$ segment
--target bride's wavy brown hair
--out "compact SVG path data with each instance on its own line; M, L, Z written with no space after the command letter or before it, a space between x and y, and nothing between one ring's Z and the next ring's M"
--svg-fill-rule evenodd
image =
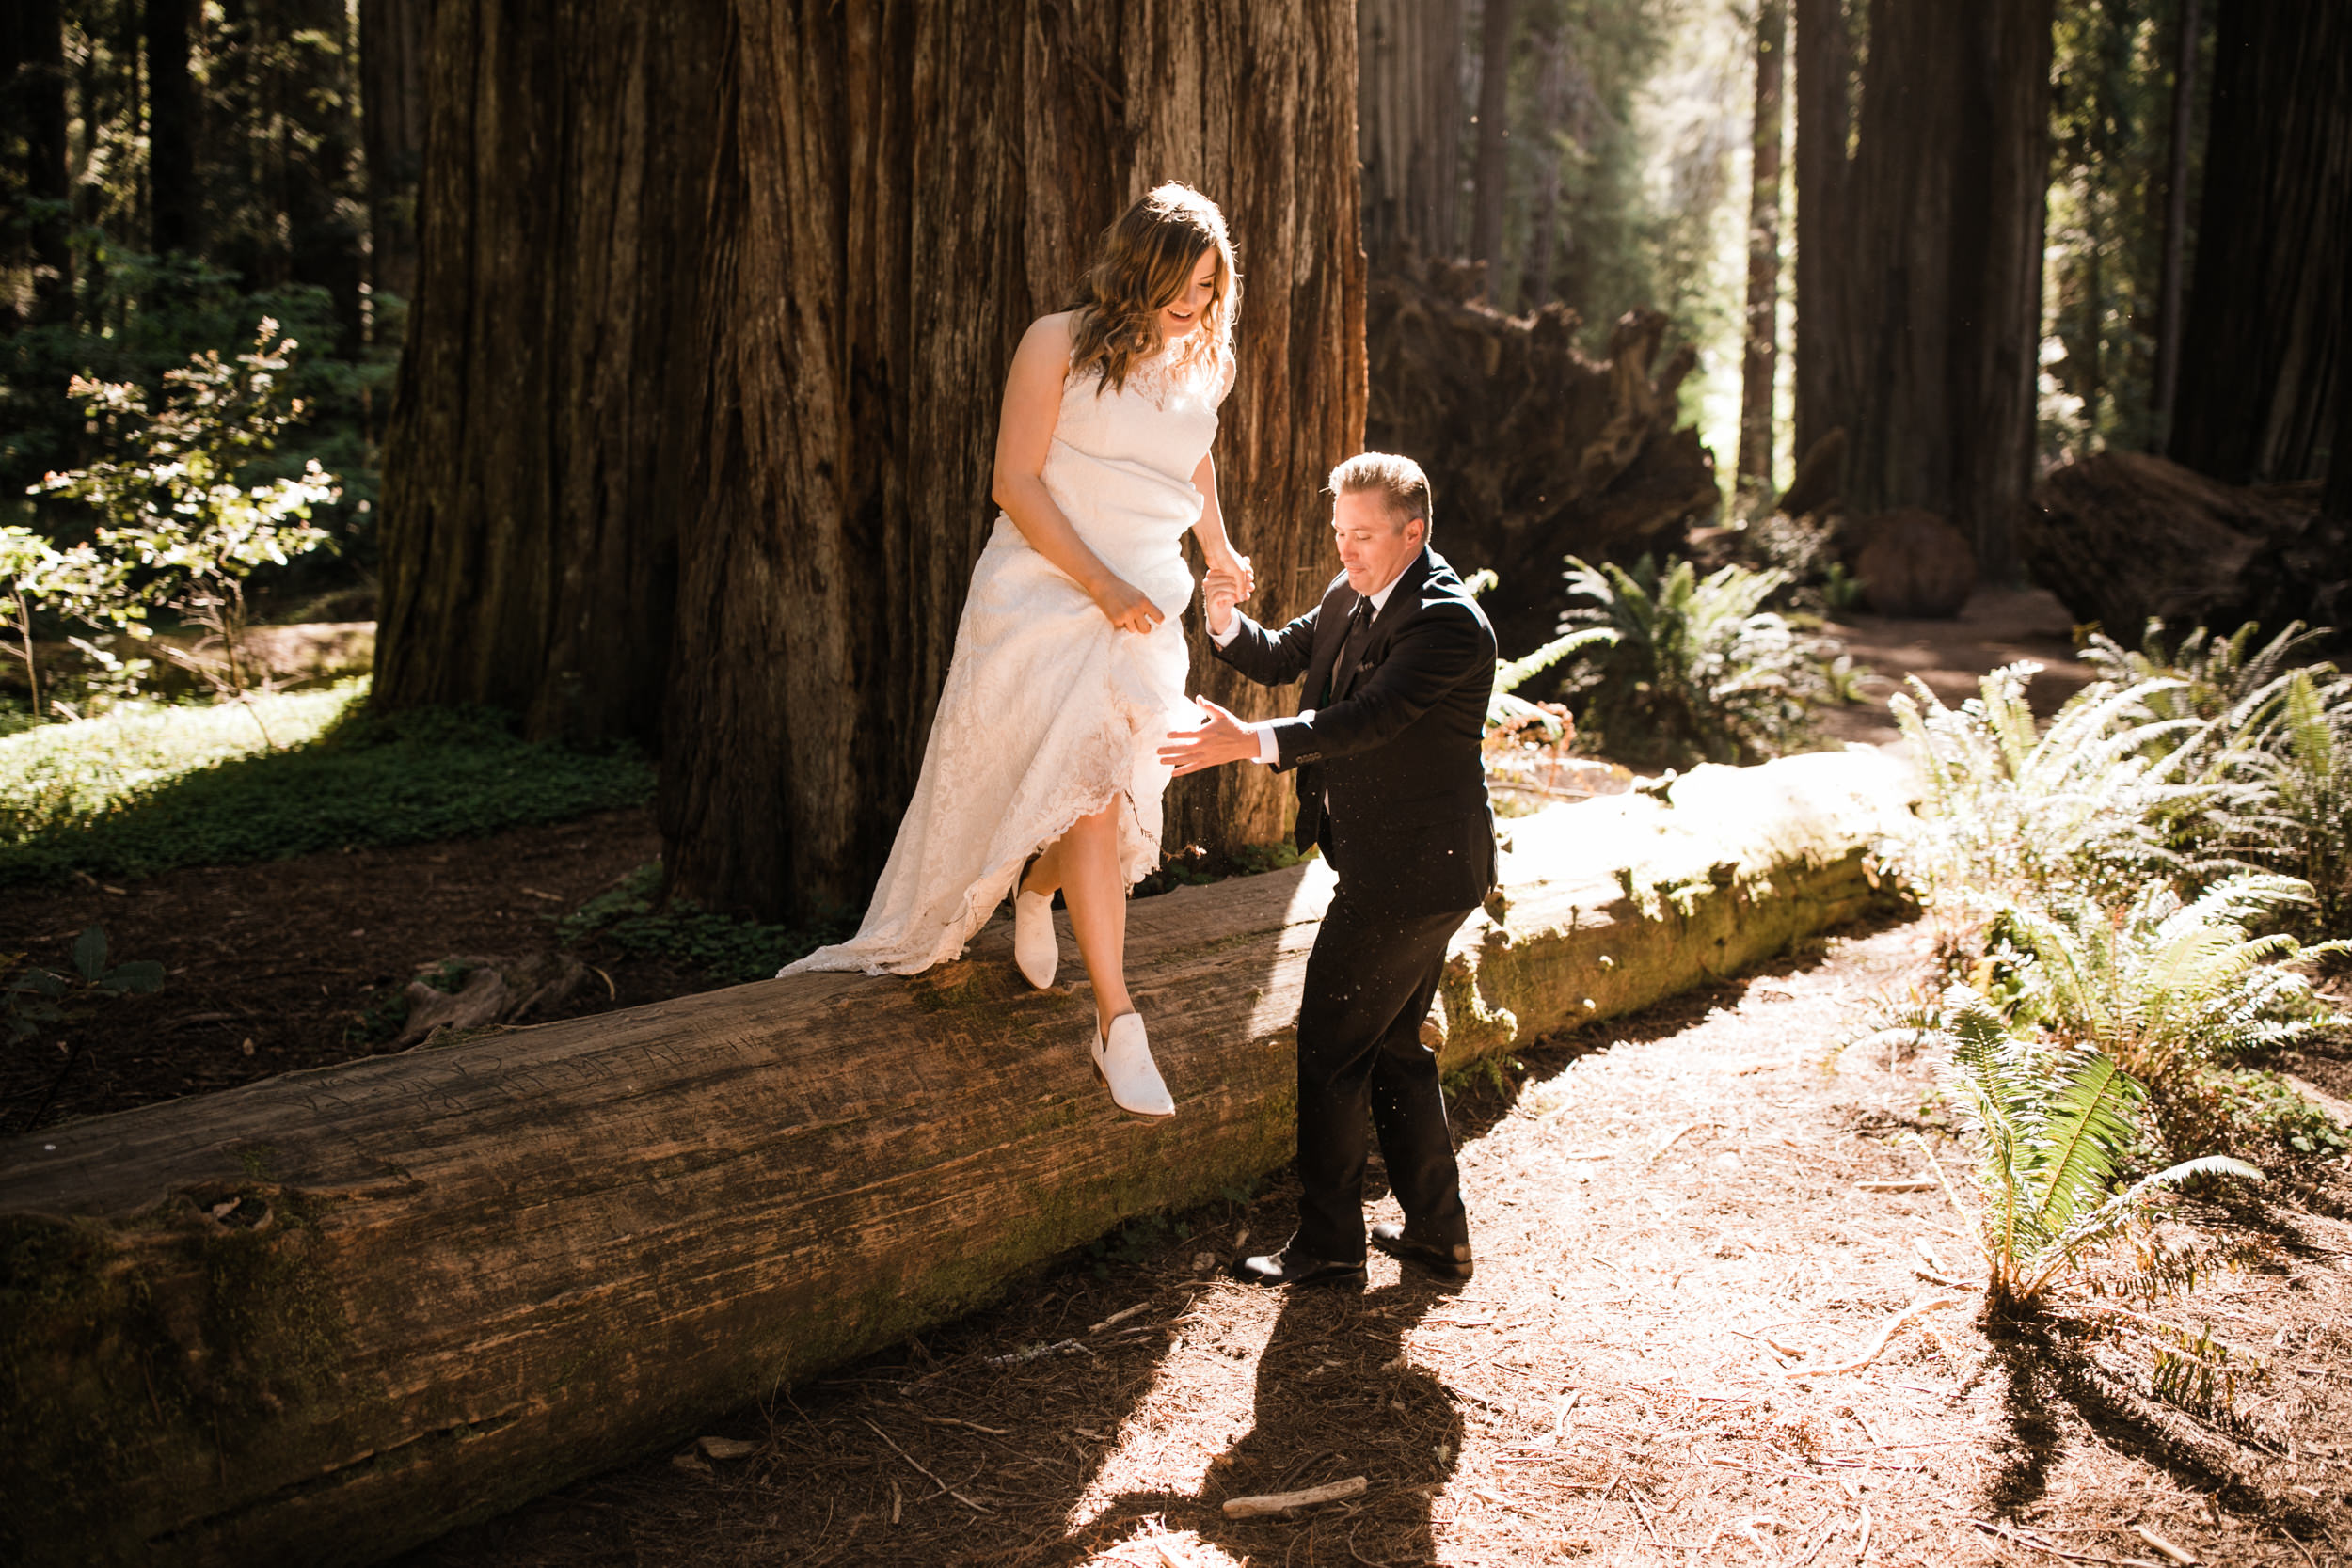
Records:
M1215 295L1176 359L1180 369L1220 363L1230 352L1233 319L1239 297L1238 273L1223 216L1213 201L1183 182L1169 182L1146 193L1104 231L1098 255L1073 302L1072 376L1100 370L1103 386L1119 388L1135 366L1159 353L1163 341L1152 317L1184 290L1203 254L1216 253Z

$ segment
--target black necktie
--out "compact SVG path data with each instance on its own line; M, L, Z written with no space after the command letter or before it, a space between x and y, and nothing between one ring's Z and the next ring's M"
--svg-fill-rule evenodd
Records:
M1327 685L1326 705L1338 696L1359 657L1374 613L1372 599L1360 595L1351 613Z

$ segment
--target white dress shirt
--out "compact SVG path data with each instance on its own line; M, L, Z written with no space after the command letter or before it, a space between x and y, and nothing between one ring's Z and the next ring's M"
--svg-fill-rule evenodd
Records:
M1271 721L1245 721L1242 727L1257 737L1258 754L1254 760L1263 765L1279 763L1279 742ZM1373 618L1376 619L1403 575L1401 571L1379 590L1369 595ZM1221 648L1231 643L1239 633L1240 612L1236 608L1224 634L1211 633L1213 644ZM1311 717L1313 709L1302 710L1302 717Z

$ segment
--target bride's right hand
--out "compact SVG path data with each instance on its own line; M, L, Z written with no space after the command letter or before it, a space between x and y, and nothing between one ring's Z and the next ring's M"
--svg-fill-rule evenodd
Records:
M1091 595L1100 610L1117 628L1137 633L1148 633L1166 617L1150 596L1116 576L1107 578Z

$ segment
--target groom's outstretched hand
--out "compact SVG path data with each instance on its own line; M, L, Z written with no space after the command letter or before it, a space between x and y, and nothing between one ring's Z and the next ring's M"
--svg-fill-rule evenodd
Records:
M1260 756L1257 736L1237 717L1203 697L1194 699L1209 717L1203 724L1194 729L1170 732L1158 752L1159 761L1171 767L1178 777L1235 761L1253 760Z

